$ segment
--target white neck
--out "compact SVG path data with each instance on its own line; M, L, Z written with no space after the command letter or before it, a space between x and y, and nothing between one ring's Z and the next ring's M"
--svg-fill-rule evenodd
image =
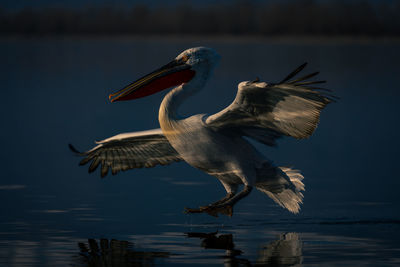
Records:
M178 114L178 110L182 103L189 97L197 92L204 87L205 83L207 79L208 75L197 75L194 79L187 83L181 85L172 89L164 98L160 106L159 113L159 121L160 125L164 132L172 130L177 123L181 118Z

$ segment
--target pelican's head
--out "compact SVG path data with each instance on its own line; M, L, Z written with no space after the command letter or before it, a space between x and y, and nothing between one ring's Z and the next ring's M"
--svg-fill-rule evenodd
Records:
M220 58L216 51L210 48L202 47L197 47L185 50L172 61L162 67L139 79L115 93L109 95L111 102L117 101L128 100L144 97L158 92L165 89L187 83L196 77L196 79L204 80L205 81L212 70L218 62Z
M184 51L175 58L175 60L180 61L185 61L191 68L197 72L204 72L205 70L209 71L213 69L217 64L219 62L220 58L219 54L213 49L205 47L194 47L196 48L191 48Z

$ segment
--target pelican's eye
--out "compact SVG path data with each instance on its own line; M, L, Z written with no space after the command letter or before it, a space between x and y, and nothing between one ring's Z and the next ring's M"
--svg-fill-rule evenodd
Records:
M182 61L183 62L187 62L189 58L187 54L183 55L181 59Z

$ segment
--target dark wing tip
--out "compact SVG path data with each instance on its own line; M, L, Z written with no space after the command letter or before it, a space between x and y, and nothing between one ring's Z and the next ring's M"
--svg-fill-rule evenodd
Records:
M109 167L106 163L107 162L103 162L102 165L100 175L101 173L101 178L102 178L106 177L108 173Z
M331 101L329 102L331 102L335 103L341 99L340 97L330 94L325 94L323 95Z
M73 145L69 143L68 146L71 151L76 154L82 155L83 153L77 150Z
M306 62L304 63L298 67L287 76L281 81L279 82L280 84L285 82L289 80L294 77L305 68L308 63Z
M297 82L293 84L296 86L300 86L309 85L318 84L327 83L327 81L323 80L319 80L321 81L311 81Z

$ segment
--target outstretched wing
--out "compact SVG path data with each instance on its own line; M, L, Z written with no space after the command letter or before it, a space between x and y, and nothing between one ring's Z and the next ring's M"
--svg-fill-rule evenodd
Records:
M146 131L120 134L101 141L97 142L97 146L90 150L85 152L78 152L70 143L69 148L79 155L85 157L79 164L84 165L90 162L89 173L95 171L100 164L101 166L101 177L105 177L110 167L113 175L120 171L124 171L129 169L147 167L153 167L159 164L165 165L183 160L178 153L170 144L160 129Z
M326 81L305 81L319 74L316 72L291 81L306 65L306 63L299 67L279 83L275 84L256 81L248 82L241 82L238 86L238 91L235 100L228 107L216 114L209 116L206 120L207 125L218 130L226 130L232 133L237 133L243 136L247 136L268 145L276 145L275 140L283 135L290 136L300 139L309 137L318 125L321 110L329 103L334 101L335 97L325 92L329 90L312 86L315 84L323 83Z

